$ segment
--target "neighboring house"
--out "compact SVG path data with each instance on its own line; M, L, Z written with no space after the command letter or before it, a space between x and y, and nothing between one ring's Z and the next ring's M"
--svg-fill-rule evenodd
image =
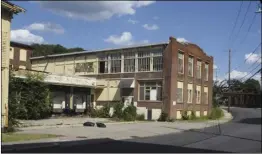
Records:
M60 77L50 76L45 82L60 84L60 86L52 85L53 97L54 103L53 107L59 109L72 109L78 112L86 110L88 106L101 107L108 103L125 102L125 104L132 104L136 106L138 114L144 114L147 120L158 119L162 111L168 113L170 118L180 119L183 110L195 111L197 116L206 115L211 111L212 103L213 67L213 57L206 55L201 48L194 44L188 43L180 43L174 38L170 37L169 43L163 43L112 49L52 55L31 58L32 70L48 72L55 74L60 74ZM82 76L81 80L73 79L72 76L76 77Z
M30 60L32 53L33 48L29 45L24 44L16 42L11 41L10 44L10 51L9 55L10 59L10 65L8 65L14 69L14 70L21 69L26 69L30 70L31 68L31 64Z
M9 2L5 1L1 1L1 15L2 13L1 21L2 25L1 30L1 46L2 44L1 53L1 62L2 60L1 71L2 75L1 76L1 86L2 96L1 100L2 104L2 122L1 127L7 127L8 125L8 97L9 69L9 61L10 41L10 33L11 21L13 17L13 15L25 11L24 9Z

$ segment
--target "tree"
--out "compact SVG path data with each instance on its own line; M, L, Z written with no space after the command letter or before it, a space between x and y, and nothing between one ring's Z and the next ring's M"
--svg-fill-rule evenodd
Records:
M79 47L73 48L66 48L58 44L57 45L49 44L33 44L31 45L33 49L32 56L32 57L43 56L55 54L59 54L75 52L79 52L84 51L84 49Z

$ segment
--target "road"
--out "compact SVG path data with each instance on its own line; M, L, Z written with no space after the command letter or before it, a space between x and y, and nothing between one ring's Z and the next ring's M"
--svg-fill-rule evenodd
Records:
M176 123L172 124L157 123L139 124L129 124L114 126L103 129L87 129L83 127L79 128L65 128L44 130L43 132L53 132L57 134L77 135L78 133L87 136L88 140L66 142L57 144L38 143L46 146L44 147L38 147L31 149L24 148L23 150L18 150L14 151L14 146L2 146L2 152L20 152L24 153L33 152L79 152L147 152L156 152L261 152L261 109L231 108L231 111L234 118L231 122L206 128L202 129L198 129L198 123L185 124L181 123L181 124ZM194 125L194 129L186 129L190 126ZM25 145L14 145L17 146L27 147ZM35 131L39 134L40 130Z

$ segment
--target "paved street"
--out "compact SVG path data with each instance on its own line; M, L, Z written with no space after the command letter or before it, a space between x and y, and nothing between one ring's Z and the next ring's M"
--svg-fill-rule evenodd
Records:
M234 118L231 122L219 125L219 121L207 122L198 122L190 123L184 122L164 123L154 122L131 124L112 124L107 126L107 128L85 127L59 128L45 129L29 130L25 130L24 133L48 133L62 135L66 136L65 139L76 138L83 141L77 141L68 143L52 144L52 148L41 148L27 149L16 151L17 152L36 152L40 151L49 152L99 152L157 152L219 152L223 151L230 152L261 152L261 109L230 108L234 117ZM4 146L3 151L9 148L9 152L15 152L11 150L15 146ZM203 149L212 150L217 150L215 151L203 151ZM55 142L60 139L53 139L53 142ZM202 151L198 151L195 149L202 149ZM106 149L109 151L100 151ZM99 148L96 148L99 143ZM76 151L69 150L70 148ZM19 145L25 147L25 145ZM41 144L40 142L37 146Z

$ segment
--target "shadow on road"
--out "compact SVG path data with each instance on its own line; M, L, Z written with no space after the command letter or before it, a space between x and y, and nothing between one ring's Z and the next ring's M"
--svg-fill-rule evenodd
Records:
M247 119L243 119L237 122L240 122L238 123L252 124L261 125L261 121L262 119L260 118L245 118Z
M125 152L132 153L158 153L162 152L169 153L167 152L178 153L200 153L204 152L211 153L225 153L222 151L208 150L191 148L176 146L162 145L156 144L140 143L124 141L120 141L114 140L107 138L102 139L97 139L77 141L57 142L50 143L26 144L14 145L2 146L2 152L7 153L127 153ZM22 147L25 149L17 149ZM30 148L25 147L31 147Z

